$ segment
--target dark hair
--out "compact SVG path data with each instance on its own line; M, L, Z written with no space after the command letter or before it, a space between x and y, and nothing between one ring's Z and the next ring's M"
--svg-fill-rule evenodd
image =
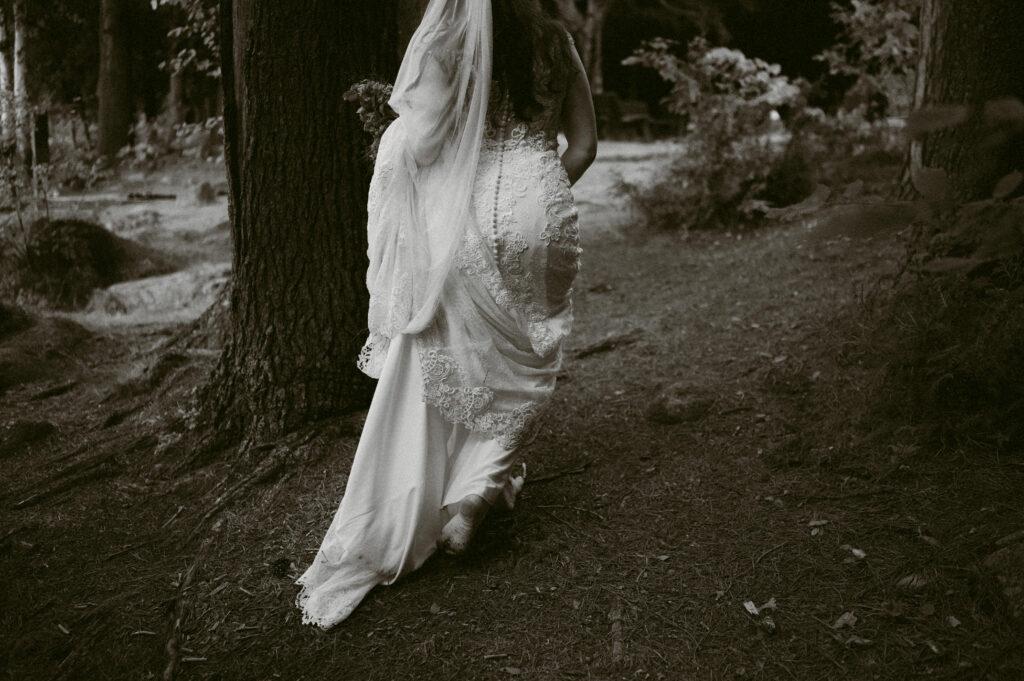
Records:
M537 94L541 88L554 89L557 85L568 44L564 28L552 15L548 4L543 10L538 0L492 0L493 32L493 54L492 77L501 91L510 101L517 117L528 121L540 112L541 106L537 100ZM536 82L541 78L546 82Z

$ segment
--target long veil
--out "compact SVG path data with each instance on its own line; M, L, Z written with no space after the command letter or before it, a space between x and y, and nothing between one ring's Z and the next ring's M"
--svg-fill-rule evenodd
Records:
M490 0L431 0L406 52L389 103L399 116L382 136L368 202L368 253L370 262L366 279L371 299L368 320L370 336L359 357L359 367L368 374L378 378L391 340L398 333L419 333L431 323L455 255L469 229L475 229L472 217L472 193L486 120L492 61L492 21Z

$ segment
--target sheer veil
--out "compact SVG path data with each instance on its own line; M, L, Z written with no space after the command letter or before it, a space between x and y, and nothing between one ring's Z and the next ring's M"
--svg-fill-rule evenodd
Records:
M368 202L368 238L369 338L360 355L359 367L371 376L378 377L391 339L398 333L417 333L430 325L456 253L469 230L476 229L472 214L472 194L486 121L492 58L492 20L490 0L431 0L407 49L389 103L399 116L382 136Z

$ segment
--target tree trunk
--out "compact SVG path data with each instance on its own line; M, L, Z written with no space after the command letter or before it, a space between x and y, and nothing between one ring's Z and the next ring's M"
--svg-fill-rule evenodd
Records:
M341 3L336 0L309 0L299 3L252 0L221 0L225 143L234 252L229 337L219 363L200 398L200 425L220 431L213 447L244 437L250 442L265 442L308 422L367 405L373 386L354 366L366 330L366 198L371 167L365 153L365 137L352 105L341 98L348 84L375 72L393 76L397 69L395 46L398 38L397 0L368 3Z
M581 47L580 55L589 78L592 93L597 94L603 93L603 76L602 61L603 29L608 13L614 0L587 0L587 5L584 23L582 28L579 32Z
M1019 163L1007 149L993 148L989 143L991 133L980 115L987 101L1009 97L1024 99L1024 51L1021 47L1020 36L1024 30L1024 3L1019 0L924 0L922 9L920 58L914 100L914 109L943 104L966 104L972 111L971 119L964 125L930 134L922 141L911 145L909 164L911 174L922 167L943 169L951 178L956 197L962 201L989 197L997 180Z
M182 108L183 75L181 70L176 69L170 75L168 93L165 100L165 121L169 127L175 127L183 121Z
M18 156L27 167L31 165L30 110L26 79L27 71L25 57L25 40L26 36L25 15L25 5L24 0L13 0L12 7L14 37L13 52L13 94L14 116L14 134Z
M0 2L0 140L6 141L11 133L12 114L11 99L12 95L11 80L11 65L9 57L10 46L8 42L10 19L10 14L5 4Z
M98 106L98 152L101 157L113 157L127 144L132 123L132 105L129 93L129 69L126 32L128 28L124 19L124 0L101 0L100 31L100 56L97 88Z

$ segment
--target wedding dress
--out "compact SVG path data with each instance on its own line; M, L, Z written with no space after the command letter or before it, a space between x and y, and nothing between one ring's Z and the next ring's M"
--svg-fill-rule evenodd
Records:
M498 87L478 88L478 82L489 83L489 17L474 39L471 19L452 60L437 48L437 34L425 29L433 11L489 11L489 2L478 0L433 0L409 49L391 103L400 116L382 136L368 200L370 256L370 337L359 359L360 369L379 379L342 500L313 563L298 580L303 621L327 628L346 618L375 584L388 584L420 566L434 551L443 526L463 498L476 493L489 503L511 507L521 482L512 476L514 451L531 437L540 411L552 393L561 363L561 346L572 325L572 285L580 263L578 217L556 141L568 69L538 75L547 85L535 95L543 110L529 121L518 118ZM443 141L433 145L426 131L443 130ZM421 58L410 88L407 65ZM470 70L469 78L451 90L461 71Z

